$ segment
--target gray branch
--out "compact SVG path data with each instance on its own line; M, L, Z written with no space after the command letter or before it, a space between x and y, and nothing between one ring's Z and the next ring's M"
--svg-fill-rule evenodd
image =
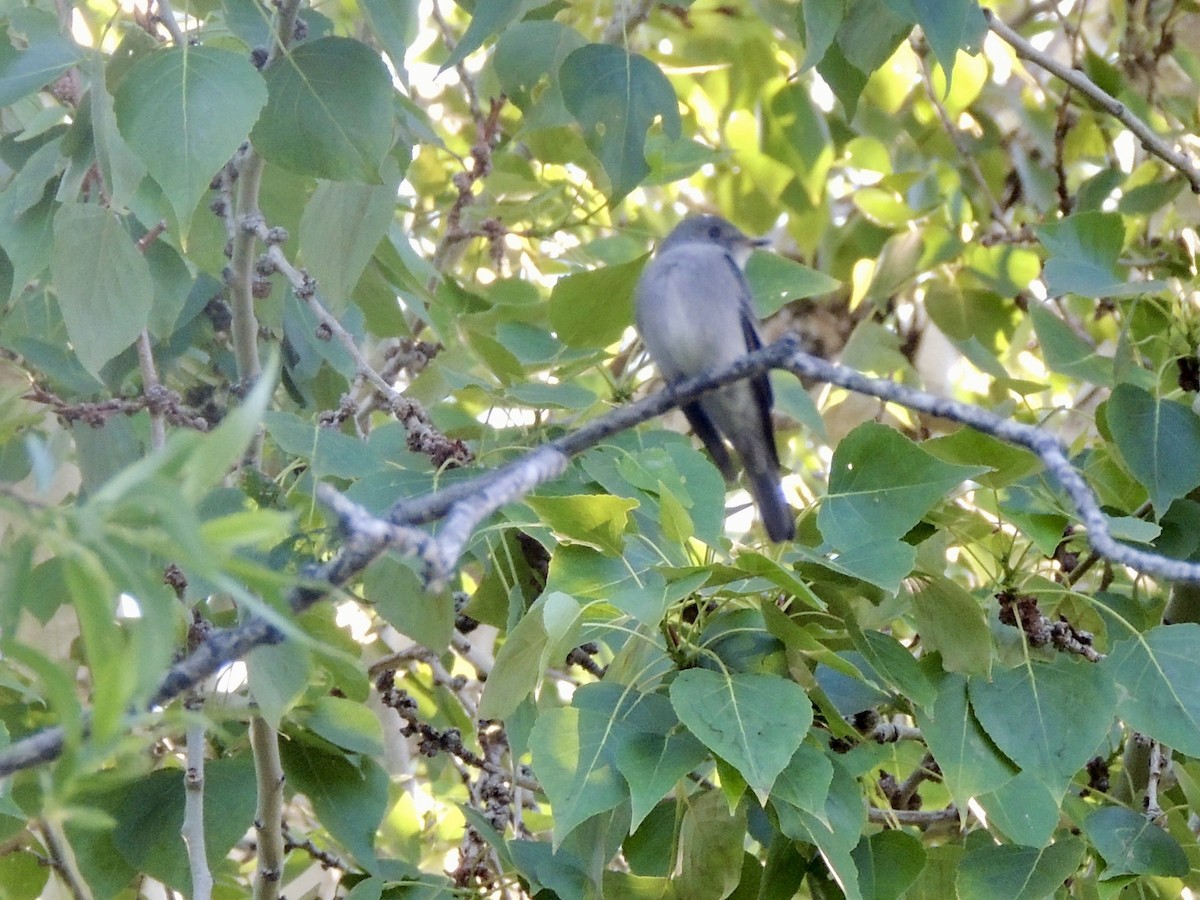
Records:
M398 501L381 520L325 485L318 487L318 498L335 516L345 540L333 559L304 571L302 585L292 590L288 601L293 612L302 612L363 572L380 554L390 549L422 559L428 584L441 585L453 571L475 528L494 511L562 474L568 458L716 388L777 368L970 427L1003 441L1029 449L1041 459L1050 475L1062 486L1086 528L1087 538L1097 555L1145 574L1171 581L1200 583L1200 565L1129 547L1113 539L1093 491L1070 462L1066 448L1056 438L1038 427L1013 422L976 406L923 392L822 360L801 351L796 337L788 336L719 371L687 379L664 390L606 414L496 470L418 498ZM146 708L158 708L259 646L282 642L284 633L272 623L254 615L234 628L215 632L192 653L169 670ZM0 777L56 759L63 750L64 730L54 726L13 743L0 754ZM444 519L436 537L417 526Z
M1062 80L1088 97L1137 136L1146 150L1163 160L1186 177L1194 193L1200 194L1200 171L1190 157L1169 143L1156 133L1124 104L1098 86L1084 73L1067 65L1040 51L997 17L991 10L983 9L990 30L1015 49L1018 57L1034 63Z

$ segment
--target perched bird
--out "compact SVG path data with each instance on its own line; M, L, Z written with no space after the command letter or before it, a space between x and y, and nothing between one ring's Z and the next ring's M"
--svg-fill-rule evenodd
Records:
M767 242L751 238L731 223L717 216L703 215L686 218L664 240L643 273L636 290L636 318L638 331L664 378L672 382L726 365L762 346L743 269L752 249ZM780 487L778 457L771 417L772 391L766 373L711 392L681 408L725 478L731 480L737 475L725 441L730 443L740 458L769 539L776 542L792 540L796 522Z

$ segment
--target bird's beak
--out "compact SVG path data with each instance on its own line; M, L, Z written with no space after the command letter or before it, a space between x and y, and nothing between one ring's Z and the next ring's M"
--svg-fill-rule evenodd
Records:
M760 238L750 238L749 243L752 249L757 249L764 248L770 245L771 241L770 238L762 237Z

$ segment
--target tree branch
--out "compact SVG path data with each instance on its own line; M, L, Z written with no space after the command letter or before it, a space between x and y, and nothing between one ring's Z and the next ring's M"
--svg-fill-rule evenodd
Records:
M498 508L562 473L569 458L608 438L722 386L781 367L802 378L822 382L961 424L1034 452L1061 485L1086 528L1089 542L1098 555L1147 575L1171 581L1200 583L1200 565L1129 547L1114 540L1092 489L1069 461L1066 449L1056 437L1038 427L1013 422L979 407L923 392L822 360L799 350L799 340L790 334L774 344L746 356L722 370L690 378L591 421L575 431L530 452L502 468L415 499L398 501L381 520L326 485L318 485L318 498L335 513L346 540L334 558L303 572L304 584L290 591L290 609L301 613L359 574L389 548L424 560L429 584L443 583L458 560L476 526ZM284 635L277 625L252 615L235 628L215 632L191 654L169 670L147 707L159 707L256 647L283 641ZM57 758L63 749L64 730L57 726L12 743L0 756L0 777ZM436 538L414 526L445 518Z
M983 12L991 31L1014 48L1018 57L1032 62L1048 71L1082 93L1123 124L1139 138L1144 148L1176 169L1186 177L1194 193L1200 194L1200 172L1189 156L1169 144L1124 105L1097 85L1082 72L1065 65L1037 49L997 17L991 10L984 8Z
M275 900L279 899L284 860L284 845L282 822L284 776L279 753L278 738L274 728L257 714L251 719L250 734L257 784L257 801L255 823L258 861L254 889L254 900Z
M204 822L205 764L204 758L206 726L197 713L197 718L186 728L186 751L187 765L184 782L185 790L185 813L181 833L187 849L192 890L192 900L208 900L212 897L213 878L207 862ZM195 710L199 710L203 704L199 698L193 698Z

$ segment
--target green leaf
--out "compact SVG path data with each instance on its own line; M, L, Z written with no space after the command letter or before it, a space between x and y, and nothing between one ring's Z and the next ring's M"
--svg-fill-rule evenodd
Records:
M278 378L279 360L277 355L273 355L247 396L224 418L219 426L200 440L195 451L189 455L182 477L182 493L191 500L197 501L224 478L257 435L267 407L272 397Z
M659 572L638 566L632 568L626 559L597 551L584 545L567 544L557 548L551 561L547 590L559 590L582 598L601 599L646 624L657 625L673 598L669 593L665 579Z
M958 584L943 576L922 576L912 591L913 610L922 645L926 651L940 652L945 671L987 677L990 672L993 658L991 634L984 607L978 600Z
M184 771L177 769L163 769L149 774L126 789L113 834L113 843L130 865L182 892L190 888L190 873L186 847L180 836L185 802ZM210 865L216 866L252 825L255 806L255 778L253 762L247 753L238 757L207 761L204 771L203 815L206 855Z
M20 216L38 204L46 193L48 183L61 174L64 166L63 153L63 139L57 138L48 141L34 151L20 168L13 173L11 179L4 189L5 203L5 211L14 216Z
M953 465L939 460L893 429L874 423L864 423L843 438L834 452L827 494L818 513L817 525L825 539L836 548L847 550L872 541L902 538L939 499L955 486L986 471L986 467Z
M1037 227L1038 238L1051 254L1044 265L1043 276L1048 293L1053 296L1070 293L1093 298L1109 297L1145 292L1147 285L1129 284L1117 272L1117 261L1125 240L1125 228L1121 215L1116 213L1084 212Z
M624 548L624 535L630 525L630 513L640 505L637 501L601 494L565 496L527 496L524 502L532 508L542 522L568 540L621 556Z
M932 705L915 710L916 719L929 748L943 774L944 781L959 808L964 809L971 798L998 788L1014 777L1017 769L1003 755L984 731L968 706L967 681L961 675L945 674L936 685L937 695Z
M564 103L556 76L567 56L588 42L578 31L555 21L522 21L505 30L496 43L492 59L492 64L502 89L526 115L522 123L523 130L569 125L573 120ZM534 91L548 76L551 83L534 97Z
M550 800L554 816L554 847L558 847L566 836L589 817L613 808L628 797L626 786L615 765L615 751L626 731L618 726L627 712L631 701L636 704L635 696L626 695L616 685L592 684L578 690L571 706L549 709L540 714L530 734L534 772Z
M308 648L293 641L286 643L260 646L251 651L246 658L247 674L250 692L263 718L274 728L278 729L284 716L302 696L313 668L311 654Z
M175 327L196 281L183 256L173 247L164 240L156 240L143 251L154 285L155 295L148 326L151 336L161 340L168 340L175 331Z
M630 262L574 273L558 279L551 293L549 311L550 323L558 338L569 347L603 347L618 339L633 320L633 298L635 286L648 257L643 256Z
M985 844L968 851L960 863L956 880L958 900L995 900L998 896L1011 900L1039 900L1056 895L1065 880L1075 872L1083 856L1084 843L1076 838L1066 838L1044 849L1017 846Z
M772 805L778 816L780 829L787 837L816 846L835 880L848 900L865 897L860 888L858 880L858 868L851 852L860 841L867 814L861 790L855 778L839 762L833 761L833 775L822 813L818 816L783 801L778 797L772 797Z
M73 348L80 361L90 373L97 376L104 364L131 345L147 324L153 302L154 288L146 260L138 251L118 216L102 206L89 204L70 204L62 207L54 219L54 238L51 265L57 298Z
M981 287L1004 298L1013 298L1028 288L1030 284L1042 272L1039 257L1030 249L1003 244L989 247L976 244L968 244L963 251L963 261L967 268L960 276L960 284Z
M876 631L864 631L853 626L849 631L850 640L874 673L896 690L901 697L905 697L924 707L934 701L934 688L910 651L892 636Z
M847 0L808 0L797 7L797 14L804 28L805 34L805 56L801 71L806 71L821 62L826 52L832 44L839 28L846 14Z
M1106 866L1100 878L1105 881L1129 874L1181 878L1186 876L1190 870L1188 857L1175 838L1141 814L1121 807L1105 807L1090 814L1083 823L1084 831L1104 860Z
M707 749L687 731L669 729L678 721L668 705L663 714L661 732L642 732L631 736L616 746L616 766L628 784L632 805L631 832L637 828L660 800L683 778L703 763L708 757ZM668 704L668 700L660 695L647 695L646 699L657 698Z
M21 201L10 190L11 188L0 193L0 244L12 265L12 285L10 293L22 290L50 264L53 253L53 232L56 206L53 191L47 191L38 204L18 215L12 207Z
M809 813L820 820L826 821L826 804L834 773L833 765L824 753L810 743L804 743L798 748L772 787L772 801L781 801Z
M382 727L376 715L364 704L338 696L321 696L314 701L310 710L302 712L296 719L303 725L330 742L352 752L379 756L384 750Z
M580 606L571 596L560 591L546 591L509 633L496 656L494 667L487 680L480 702L478 716L483 719L501 719L509 716L540 681L552 650L563 649L552 661L556 666L571 648L562 646L577 629Z
M317 281L321 297L331 313L339 317L352 300L352 293L380 241L385 236L394 216L396 200L395 184L375 185L321 181L309 199L300 222L300 250L305 268Z
M901 896L920 874L925 864L925 849L917 838L905 832L890 830L876 833L859 842L851 854L858 868L859 883L863 896L879 900L895 900Z
M1049 789L1031 772L1021 772L993 791L978 795L977 800L985 811L992 826L1011 842L1036 847L1048 845L1061 819L1060 798Z
M844 108L847 118L851 118L856 114L858 100L866 86L869 74L848 60L836 40L829 46L817 67L818 72L827 83Z
M615 46L600 44L590 44L569 53L559 71L559 82L565 104L582 129L585 141L599 159L610 181L609 200L614 205L640 184L651 171L644 155L646 135L657 119L661 119L663 131L674 141L681 137L681 125L677 99L670 83L660 69L648 59Z
M806 85L794 78L789 80L771 95L763 112L764 135L762 141L763 152L787 167L795 174L795 184L803 190L809 202L815 206L824 202L830 170L835 160L835 147L825 115L812 98ZM816 293L826 293L834 288L815 285Z
M121 135L161 189L174 210L180 229L186 233L197 205L215 174L247 138L267 98L262 78L244 55L215 47L189 46L160 49L134 62L119 84L114 100L114 110Z
M681 721L711 750L735 768L763 802L779 774L788 764L812 722L812 707L803 689L790 679L766 674L741 674L727 675L702 669L689 669L679 674L670 687L671 701Z
M1152 505L1158 514L1164 514L1172 502L1185 496L1200 484L1200 418L1186 405L1159 398L1132 384L1119 384L1113 391L1106 407L1106 420L1114 442L1131 473L1148 491Z
M707 790L688 796L679 835L680 869L673 883L679 896L704 900L719 900L729 896L741 879L744 837L747 825L745 804L732 811L719 790Z
M1069 326L1046 308L1038 303L1030 306L1030 316L1047 366L1052 370L1099 385L1110 386L1114 383L1113 364L1112 358L1099 355L1094 348L1071 330Z
M980 13L977 0L911 0L912 8L930 46L946 74L946 90L947 95L958 49L966 49L978 40L986 30L986 25Z
M753 253L746 266L746 278L752 293L756 311L761 318L767 317L792 300L807 298L829 293L837 289L842 283L824 274L778 254L766 253Z
M130 647L130 642L112 614L118 588L96 554L82 552L67 558L63 574L75 612L88 666L95 681L92 695L91 738L100 742L112 740L121 732L135 686L135 667L127 663L125 656Z
M986 465L993 471L975 475L974 480L988 488L999 489L1041 470L1044 466L1040 459L1029 450L1003 442L996 438L970 428L960 428L952 434L930 439L922 443L922 448L944 461L962 465Z
M414 5L404 0L364 0L362 10L380 44L391 59L393 65L401 75L401 81L407 84L407 79L404 68L406 55L409 43L415 37L419 27L419 11Z
M1094 664L1077 661L1061 655L1048 662L1029 662L1016 668L993 673L991 682L973 678L969 684L969 696L976 715L989 736L1008 757L1037 777L1060 799L1072 777L1096 752L1110 727L1116 702L1116 692L1109 673Z
M429 649L439 653L448 647L454 630L455 614L453 593L449 591L432 594L426 591L418 576L411 566L391 555L385 555L373 563L363 577L363 594L366 600L374 605L379 615L400 632Z
M280 448L289 454L308 461L316 478L328 477L350 478L372 474L384 466L384 462L368 443L333 429L316 426L294 414L280 411L267 411L263 418L263 423Z
M534 382L535 383L515 384L510 387L507 397L516 406L523 406L535 409L545 409L554 408L581 411L593 405L597 400L597 394L574 383L564 382L550 384Z
M96 56L92 65L89 92L89 106L96 159L109 194L109 207L115 210L126 209L147 172L146 168L134 153L119 132L114 109L114 100L107 88L100 63L100 57Z
M468 55L481 46L489 38L501 32L521 14L525 0L483 0L474 5L473 15L467 29L440 68L439 74L465 60Z
M276 59L264 74L270 98L250 137L255 147L266 159L292 172L333 180L380 183L380 166L393 141L392 87L390 77L379 55L360 42L344 37L327 37L299 45L289 53Z
M47 85L77 62L81 54L80 49L62 34L56 16L50 11L31 7L13 6L5 11L6 22L0 23L0 107L7 107L28 94Z
M321 825L354 856L360 865L370 866L375 860L374 848L375 835L388 805L389 779L386 772L370 757L358 757L357 763L342 753L330 753L301 739L280 740L280 752L288 787L307 796Z
M916 547L890 537L861 544L849 549L838 549L825 555L814 552L806 548L797 548L799 555L831 571L873 584L890 593L895 593L900 590L903 579L912 571L917 555Z
M1195 664L1195 649L1200 641L1200 626L1191 622L1157 627L1141 635L1115 643L1110 656L1101 663L1117 686L1117 714L1128 727L1148 735L1191 757L1200 757L1200 673Z
M0 858L0 884L4 884L11 892L12 897L32 900L46 895L45 890L49 877L50 869L31 853L22 853L14 852ZM98 891L99 887L89 880L89 887L94 891ZM73 846L73 850L78 852L78 848Z

